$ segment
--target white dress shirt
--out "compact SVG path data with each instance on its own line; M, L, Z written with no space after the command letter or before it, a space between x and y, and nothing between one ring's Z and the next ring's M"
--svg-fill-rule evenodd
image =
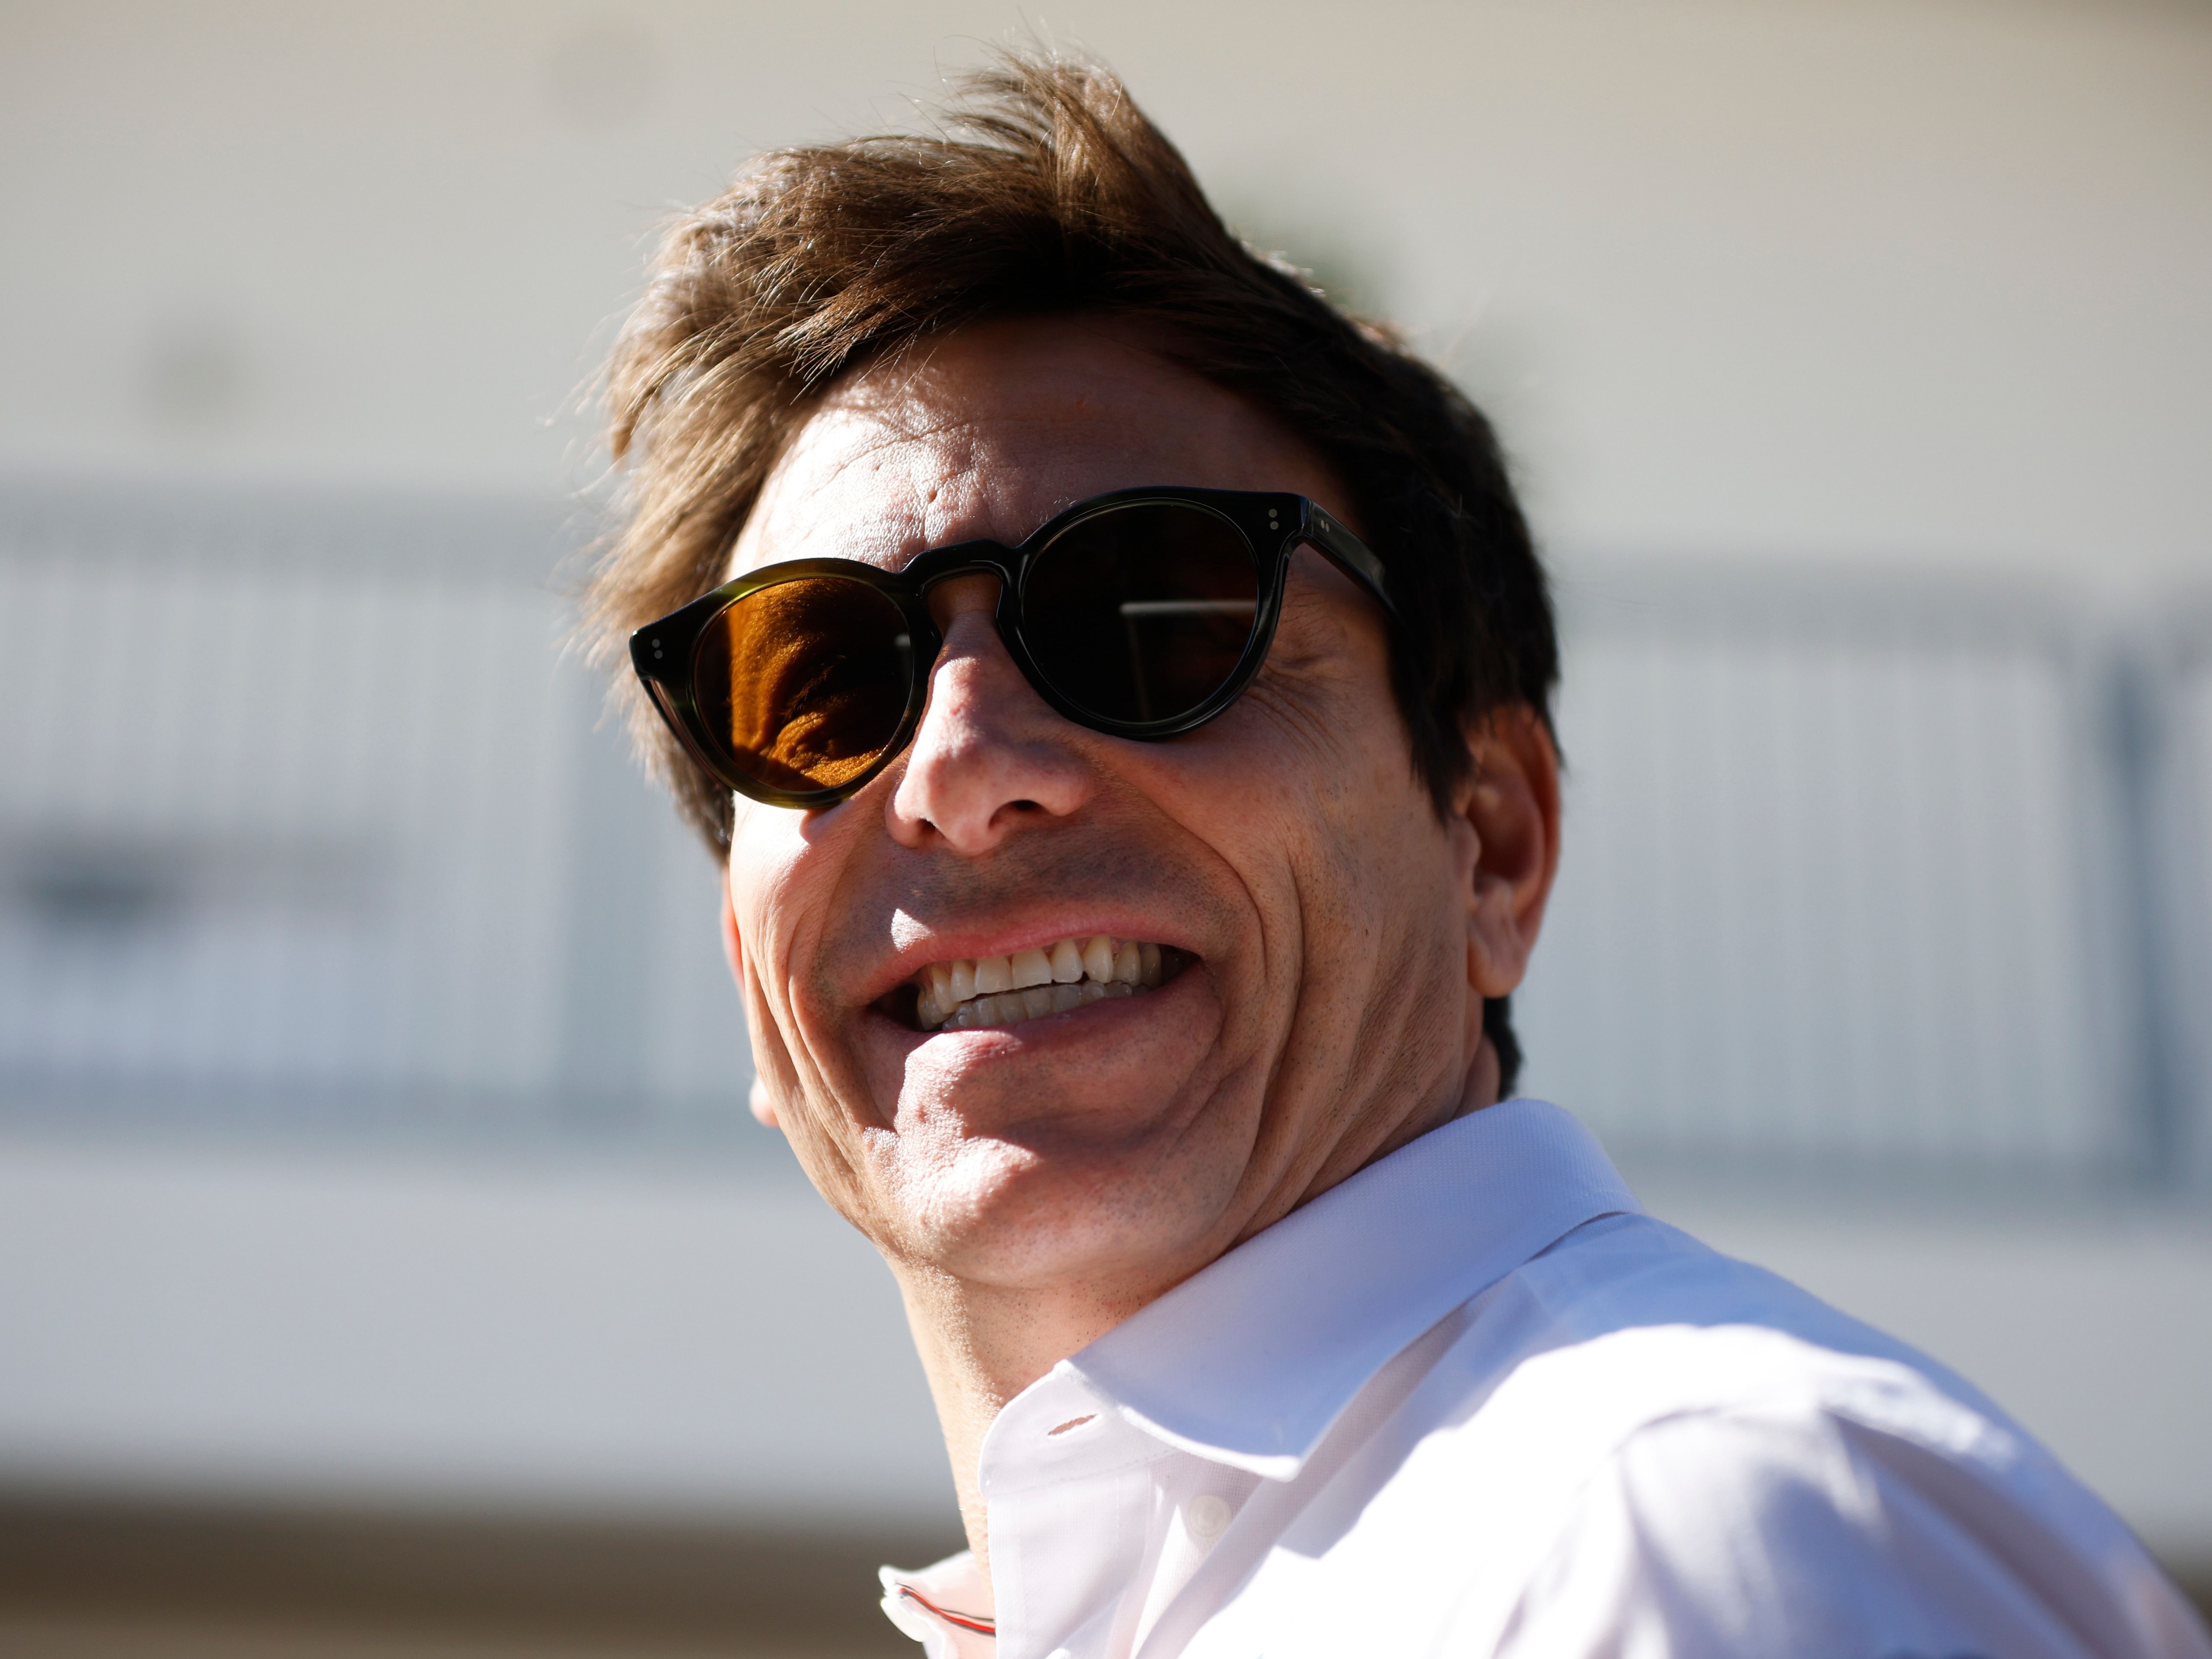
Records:
M885 1611L936 1659L1347 1659L1355 1656L1711 1656L1747 1659L2212 1659L2203 1628L2124 1526L1995 1406L1945 1369L1761 1270L1723 1257L1644 1214L1589 1135L1558 1107L1521 1098L1455 1120L1363 1170L1237 1248L1026 1389L999 1414L981 1449L997 1636L962 1629L959 1617L989 1611L969 1556L915 1573L884 1569Z

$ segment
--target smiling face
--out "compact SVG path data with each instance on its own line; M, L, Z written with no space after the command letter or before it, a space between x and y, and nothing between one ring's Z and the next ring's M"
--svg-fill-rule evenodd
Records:
M994 628L993 579L960 578L932 592L945 643L912 746L850 800L810 814L738 800L728 870L732 957L749 1010L763 1111L781 1126L816 1185L900 1267L1024 1294L1081 1283L1103 1304L1133 1310L1342 1176L1459 1109L1480 1054L1480 1001L1520 969L1482 948L1480 815L1437 815L1392 697L1382 610L1317 553L1298 550L1269 659L1241 699L1198 731L1162 743L1111 738L1054 714L1014 667ZM1321 459L1261 410L1166 362L1138 334L1103 321L1060 319L976 325L836 387L783 454L737 545L732 571L795 558L841 556L896 568L926 549L984 537L1015 544L1072 501L1121 487L1166 484L1302 492L1357 526L1344 488Z

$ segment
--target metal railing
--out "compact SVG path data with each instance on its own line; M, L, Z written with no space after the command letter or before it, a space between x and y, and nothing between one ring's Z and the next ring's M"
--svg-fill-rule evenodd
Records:
M2060 599L1989 587L1735 573L1615 571L1563 583L1568 642L1560 728L1571 766L1563 875L1521 1009L1533 1088L1572 1103L1626 1158L1710 1170L2131 1183L2186 1180L2203 1075L2179 1011L2201 1000L2206 843L2197 828L2205 706L2164 636L2084 617Z
M49 493L12 501L0 536L0 1094L12 1115L97 1125L471 1138L586 1132L647 1139L721 1134L740 1125L748 1054L713 929L711 865L684 841L602 720L598 685L562 653L568 620L551 574L572 543L550 515L479 505L317 501L86 502Z

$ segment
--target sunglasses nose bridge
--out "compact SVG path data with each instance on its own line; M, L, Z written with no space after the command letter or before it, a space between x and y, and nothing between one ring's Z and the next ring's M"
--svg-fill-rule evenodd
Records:
M1008 613L1016 588L1011 551L993 542L977 542L933 550L908 567L904 574L940 631L950 626L955 616L970 611L994 613L1002 621ZM968 586L982 578L993 579L996 592L987 599L980 589Z
M932 550L908 566L904 574L915 590L926 598L946 582L979 575L994 576L1006 592L1012 590L1014 556L1012 550L994 541L977 541Z

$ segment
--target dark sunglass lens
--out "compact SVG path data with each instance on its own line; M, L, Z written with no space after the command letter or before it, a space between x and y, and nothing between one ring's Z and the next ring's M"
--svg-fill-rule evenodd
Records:
M842 578L800 578L763 589L729 605L702 635L694 672L700 712L741 774L768 787L798 793L841 787L871 767L893 741L902 723L912 681L912 645L905 617L891 600L867 584Z
M1032 564L1023 593L1024 629L1036 668L1067 699L1101 716L1133 724L1174 720L1195 711L1230 681L1252 636L1257 612L1259 572L1252 548L1234 523L1207 509L1185 502L1141 502L1105 509L1079 522L1052 541Z

